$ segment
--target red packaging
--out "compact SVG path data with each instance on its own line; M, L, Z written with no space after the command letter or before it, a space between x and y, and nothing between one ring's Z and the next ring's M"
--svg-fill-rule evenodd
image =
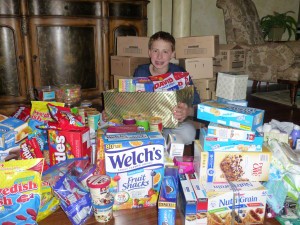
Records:
M16 111L10 116L21 120L22 120L26 122L30 117L30 110L32 110L28 107L24 106L19 106L17 110L18 111Z
M71 131L63 130L48 130L49 149L50 165L52 166L69 158L75 158L90 157L91 150L91 146L89 133L89 129L90 128L86 127L82 130L69 130Z

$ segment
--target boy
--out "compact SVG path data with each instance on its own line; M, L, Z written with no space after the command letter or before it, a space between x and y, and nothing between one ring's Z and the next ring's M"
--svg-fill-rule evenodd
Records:
M141 65L135 70L134 77L146 77L156 75L164 74L168 72L186 72L183 68L171 63L170 64L170 60L175 57L175 40L173 36L169 33L163 31L159 31L151 36L149 42L148 46L149 50L150 63L148 64ZM186 145L192 144L195 138L196 134L196 130L191 120L187 120L187 116L194 116L194 112L196 111L196 106L200 103L200 99L199 95L194 88L194 96L193 107L188 107L186 103L181 102L175 107L173 112L174 116L181 124L176 128L172 129L164 128L163 133L165 140L171 132L172 133L180 135ZM193 84L191 80L190 84Z

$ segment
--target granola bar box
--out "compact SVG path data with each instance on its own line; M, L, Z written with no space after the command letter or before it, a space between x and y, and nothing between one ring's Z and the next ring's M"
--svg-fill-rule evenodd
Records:
M189 86L183 89L175 91L153 92L118 92L115 90L110 90L103 93L104 97L104 102L105 110L109 119L119 119L121 122L123 116L129 113L134 114L141 114L147 117L157 116L162 118L163 127L168 128L174 128L178 126L178 121L174 118L173 113L174 108L178 102L184 102L191 106L193 101L194 88L193 86Z
M198 104L197 114L197 118L200 119L228 126L245 130L250 130L254 131L263 124L264 114L264 110L254 108L246 107L235 105L219 103L215 101L209 101Z
M194 156L199 158L200 164L195 164L194 168L197 173L201 182L206 182L247 181L267 181L269 177L269 169L272 157L272 154L269 149L264 145L261 152L236 152L204 151L201 145L199 140L195 140L194 145Z
M114 202L113 209L116 210L136 208L156 206L158 197L158 194L164 174L164 155L165 141L160 132L139 132L137 133L126 133L104 134L102 136L102 149L98 151L104 151L105 165L106 174L111 177L110 191L114 196Z
M266 207L267 190L258 182L248 182L218 182L204 183L203 185L207 195L208 199L208 224L221 224L225 225L238 224L263 224Z

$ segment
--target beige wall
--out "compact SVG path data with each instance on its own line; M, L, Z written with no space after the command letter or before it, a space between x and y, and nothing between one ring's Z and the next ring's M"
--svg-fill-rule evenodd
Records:
M224 21L223 14L222 10L216 7L216 0L192 0L191 25L191 35L194 36L211 35L218 34L220 37L220 43L226 43L224 25ZM298 17L299 1L300 0L253 0L256 5L258 12L259 16L262 17L268 14L272 14L273 11L284 12L291 10L295 11L295 14L290 14L295 17L296 21ZM172 0L162 0L162 30L172 32ZM282 37L286 39L286 36Z

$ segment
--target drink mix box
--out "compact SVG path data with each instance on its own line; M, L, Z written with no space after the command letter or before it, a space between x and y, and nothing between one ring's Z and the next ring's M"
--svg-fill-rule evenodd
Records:
M115 196L113 209L116 210L122 209L146 207L151 206L155 206L158 198L158 194L164 173L164 155L165 141L160 132L139 132L137 133L126 133L104 134L102 136L103 147L100 151L104 150L105 158L105 166L106 174L111 177L110 190Z
M199 157L200 164L195 164L194 168L198 175L201 182L216 182L239 181L267 181L269 177L269 171L270 165L272 158L272 154L270 150L264 145L261 152L248 152L242 151L238 152L226 151L204 151L201 145L199 140L194 141L194 157Z
M266 206L267 190L258 182L209 182L203 183L208 199L208 224L222 224L226 225L239 224L263 224Z
M232 127L250 131L254 131L263 124L264 110L253 108L240 106L236 105L219 103L215 101L209 101L198 104L197 118L200 119Z
M264 139L263 135L257 132L253 139L252 137L250 138L254 140L252 142L248 141L237 140L225 138L216 137L216 135L212 136L210 136L210 132L209 127L207 131L205 128L201 128L200 131L200 142L204 151L227 151L225 152L232 151L257 152L261 152Z

